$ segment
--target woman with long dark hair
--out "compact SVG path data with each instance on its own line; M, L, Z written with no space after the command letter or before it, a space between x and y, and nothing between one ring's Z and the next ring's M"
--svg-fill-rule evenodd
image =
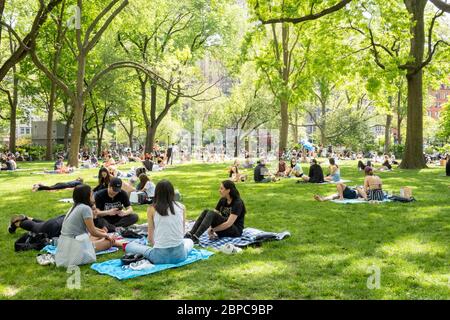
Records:
M133 242L124 245L124 248L127 253L141 254L153 264L175 264L184 261L193 247L192 240L183 238L185 230L185 221L186 211L184 206L180 203L175 201L175 193L173 185L167 180L162 180L156 186L154 204L148 208L147 212L148 222L148 242L151 247Z
M86 185L79 185L74 189L73 196L74 203L72 207L66 215L62 224L61 235L59 239L55 258L57 266L63 266L67 267L73 265L80 265L90 263L96 260L95 252L108 249L115 244L115 239L108 235L106 230L94 227L94 216L92 208L94 202L93 193L90 186Z
M226 180L221 183L219 191L221 198L217 204L214 211L208 210L204 210L193 226L192 230L185 235L185 237L190 238L196 243L199 243L200 236L207 230L210 238L223 237L237 237L241 236L244 228L244 219L246 212L245 204L242 200L234 182Z
M104 167L101 167L98 174L98 184L93 190L93 192L96 192L105 189L107 189L111 179L111 176L108 169Z

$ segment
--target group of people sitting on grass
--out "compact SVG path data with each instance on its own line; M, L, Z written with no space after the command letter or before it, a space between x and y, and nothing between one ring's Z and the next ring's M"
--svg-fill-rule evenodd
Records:
M101 168L99 174L99 185L94 189L84 184L82 179L77 179L73 194L73 205L68 213L45 221L22 215L12 216L8 230L12 234L19 228L36 233L45 233L51 238L58 237L57 250L55 257L56 265L61 266L78 265L95 261L95 252L106 250L114 246L121 248L127 253L141 254L153 264L159 264L178 263L186 259L194 244L198 244L202 234L207 231L210 239L221 237L240 237L243 231L246 208L233 181L227 180L222 182L219 189L220 199L214 210L204 210L199 217L190 231L186 232L186 209L183 204L177 201L173 185L167 180L160 181L154 189L154 197L152 205L148 207L147 213L148 233L148 246L118 239L115 233L120 233L123 229L136 223L139 218L133 211L127 192L122 189L123 183L120 178L110 177L106 168ZM142 178L145 173L141 173L139 184L142 190L149 189L149 181ZM41 184L38 189L43 190ZM67 187L75 184L66 184Z
M281 177L290 178L299 178L298 182L312 183L337 182L341 181L340 169L333 158L329 158L329 174L325 177L322 168L316 159L312 159L308 175L304 173L300 162L297 158L291 158L289 167L287 166L285 160L281 159L278 165L278 171L274 174L270 173L267 167L264 159L259 160L257 165L254 170L254 178L255 182L260 183L274 182L279 180Z
M365 174L364 185L359 187L352 188L342 183L337 183L336 186L337 192L329 196L324 197L319 195L314 195L314 199L318 201L344 200L345 199L356 199L361 198L367 201L383 201L385 197L382 188L382 181L380 177L375 175L372 167L366 166L364 170Z
M16 163L14 154L10 153L6 155L2 155L1 160L1 165L0 169L3 171L14 171L17 169L17 165Z

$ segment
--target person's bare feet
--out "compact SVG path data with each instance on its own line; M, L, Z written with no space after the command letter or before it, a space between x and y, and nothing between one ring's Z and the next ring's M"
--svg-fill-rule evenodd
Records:
M314 199L320 202L323 202L325 200L319 195L314 195Z

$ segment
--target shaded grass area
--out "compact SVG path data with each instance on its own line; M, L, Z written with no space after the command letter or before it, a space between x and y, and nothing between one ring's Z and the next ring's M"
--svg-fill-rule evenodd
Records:
M260 247L245 249L243 254L230 256L218 253L207 260L180 268L122 282L96 273L87 266L81 267L81 290L66 289L66 283L71 274L52 266L39 266L35 261L36 252L14 253L13 243L22 232L10 236L6 230L11 214L24 213L33 217L44 219L65 213L71 206L56 200L71 197L72 190L31 193L31 185L38 182L49 184L83 177L88 184L95 186L97 169L81 170L75 175L33 175L26 171L14 173L0 173L0 222L4 227L0 242L2 257L0 261L0 295L2 299L406 299L447 299L450 295L450 200L450 179L445 177L441 168L407 171L397 169L393 172L380 173L385 189L398 192L401 186L411 186L417 202L408 204L397 203L345 205L316 202L313 198L314 193L327 194L335 192L335 185L296 184L294 179L286 179L273 184L240 183L239 189L247 207L246 226L277 232L289 230L293 236L284 241L265 243ZM227 164L192 164L178 166L165 171L151 174L154 181L169 179L182 194L189 218L194 220L204 208L216 206L220 181L227 178ZM362 185L363 175L356 170L356 162L345 162L341 170L344 179L352 180L349 185ZM367 285L371 266L377 266L381 270L380 289L368 290ZM38 171L53 167L50 163L25 163L20 166ZM146 206L134 206L141 223L145 222ZM121 252L99 257L99 261L121 257ZM131 164L120 168L124 172Z

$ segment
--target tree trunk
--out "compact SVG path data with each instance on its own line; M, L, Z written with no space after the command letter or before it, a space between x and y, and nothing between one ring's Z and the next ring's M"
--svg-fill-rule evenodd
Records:
M134 124L132 119L130 117L130 128L128 137L129 139L129 146L132 151L133 149L133 144L134 128Z
M149 153L150 155L153 151L153 147L156 135L157 127L158 126L151 126L147 127L146 144L145 152Z
M385 138L384 153L386 154L389 152L391 144L391 127L393 116L389 114L389 115L386 116L385 134Z
M13 95L11 108L10 121L10 131L9 148L12 153L16 152L16 138L17 116L18 94L18 84L19 80L17 76L16 75L16 68L14 65L13 70Z
M150 113L150 125L147 125L147 131L145 147L145 152L149 153L153 152L153 148L154 140L156 135L156 131L158 124L156 124L156 118L157 96L157 89L156 85L152 84L151 87L151 92Z
M295 110L294 113L294 125L292 127L293 134L293 138L295 143L298 143L299 139L298 126L298 110Z
M289 104L289 98L284 94L280 98L281 112L281 126L280 131L279 154L280 158L284 151L287 147L288 142L289 120L288 108ZM284 86L287 88L289 84L289 25L286 23L282 23L282 38L283 58L283 62L282 77Z
M67 120L64 132L64 150L68 150L69 144L69 139L70 127L71 129L74 114L72 110Z
M397 96L397 143L400 145L402 142L401 125L403 120L403 116L401 110L401 99L402 95L401 88L399 88Z
M407 77L408 96L407 125L406 144L403 160L400 167L403 169L416 169L425 168L426 164L423 155L423 71L420 66L423 62L425 37L424 20L424 13L427 0L404 0L406 6L409 13L412 14L412 25L411 30L413 35L411 42L410 56L414 58L413 66L408 68Z
M47 123L47 133L46 154L46 161L51 161L53 158L53 120L54 108L56 97L56 84L53 82L51 82L51 86L50 97L48 108Z
M84 106L84 99L83 95L84 91L84 80L85 74L86 58L84 52L80 52L78 59L77 87L76 95L74 103L74 115L73 130L71 140L70 152L69 157L69 165L71 166L78 167L78 155L80 147L82 131L83 122Z
M422 74L422 70L415 75L408 77L408 99L407 122L406 143L404 155L403 159L401 163L401 168L406 169L418 169L427 167L423 156L423 104L422 81L423 83Z
M321 144L324 146L326 146L327 141L326 132L326 125L327 127L326 118L326 112L327 112L325 103L322 103L321 110L320 130L320 134Z
M279 152L279 156L282 156L281 155L287 147L288 141L289 116L288 115L288 101L282 98L281 103L281 124L280 133Z

